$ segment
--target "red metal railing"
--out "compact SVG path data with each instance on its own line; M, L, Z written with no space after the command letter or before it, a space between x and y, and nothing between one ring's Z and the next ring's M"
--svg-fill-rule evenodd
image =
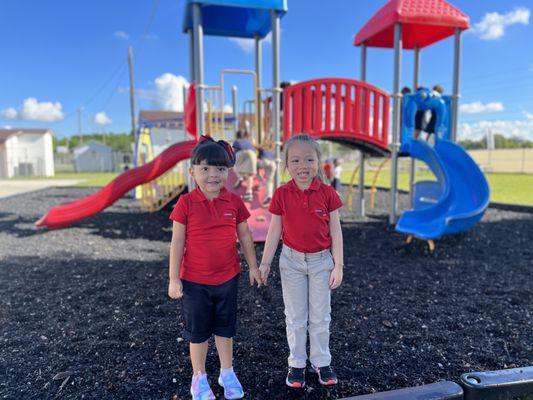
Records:
M284 141L288 140L293 134L306 133L316 138L341 139L345 141L353 141L354 145L359 142L388 152L389 108L389 93L367 83L355 80L336 78L326 78L301 82L284 89L283 119Z

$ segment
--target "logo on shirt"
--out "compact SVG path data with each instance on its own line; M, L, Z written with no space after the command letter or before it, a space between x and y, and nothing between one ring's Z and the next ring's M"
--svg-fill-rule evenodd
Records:
M315 209L315 212L318 216L323 217L327 217L328 215L327 211L322 209Z
M225 212L223 215L224 220L225 219L229 219L227 220L232 219L230 220L235 219L236 219L236 217L234 213L229 212Z

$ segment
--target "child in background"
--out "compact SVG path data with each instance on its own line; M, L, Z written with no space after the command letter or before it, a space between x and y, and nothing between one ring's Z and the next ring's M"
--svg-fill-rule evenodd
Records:
M262 203L262 208L267 208L270 204L272 198L274 186L274 181L276 170L275 154L272 143L267 143L259 148L258 163L258 167L263 169L265 174L266 188L266 196Z
M253 198L253 178L257 173L257 155L256 150L253 144L250 140L250 136L248 131L238 131L236 135L237 139L233 144L236 154L235 170L238 174L238 178L234 188L238 188L244 181L246 186L246 192L243 199L247 202L252 202Z
M333 179L332 183L332 187L339 193L341 188L341 177L343 169L341 163L342 165L342 160L340 159L334 159L333 165L334 165Z
M287 339L290 350L286 383L289 387L300 388L305 387L305 371L308 357L306 347L308 333L310 341L310 370L318 374L319 382L323 385L332 385L337 383L337 377L331 366L331 356L329 348L329 330L331 307L331 290L336 288L341 284L343 276L343 243L339 212L342 203L338 195L330 186L323 183L320 146L317 141L308 135L297 135L288 140L285 144L284 154L285 166L293 179L275 190L269 209L272 215L260 268L263 285L267 283L270 267L283 231L283 248L279 260L279 264L285 310Z
M236 234L249 267L250 285L261 284L261 277L257 265L254 244L246 220L250 215L240 197L225 190L229 167L233 164L234 156L231 146L224 141L214 142L211 138L203 137L192 152L190 173L198 186L189 193L181 196L170 217L174 221L170 254L168 295L174 299L181 298L182 310L184 318L184 337L190 341L190 352L193 374L190 390L193 400L215 400L214 395L208 383L205 365L208 348L208 340L214 333L216 346L220 361L220 372L217 382L223 387L226 399L241 399L244 395L242 387L233 370L233 339L236 329L237 295L238 280L241 268L236 245Z
M332 159L326 159L326 160L323 165L324 176L325 178L326 183L332 185L333 181L333 172L334 166L331 160Z

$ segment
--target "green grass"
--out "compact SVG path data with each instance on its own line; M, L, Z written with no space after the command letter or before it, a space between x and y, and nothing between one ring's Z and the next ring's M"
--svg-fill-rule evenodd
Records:
M489 182L491 193L491 201L498 202L516 204L533 205L533 174L491 173L486 175ZM94 186L99 187L104 186L117 176L119 173L87 173L59 172L52 178L27 177L11 178L16 180L33 179L84 179L77 186L85 187ZM390 170L384 169L380 174L377 181L377 187L390 188ZM404 190L409 190L409 177L407 172L400 171L398 177L398 188ZM343 183L349 183L352 173L353 166L346 164L341 178ZM417 180L434 180L435 178L431 172L427 171L417 171ZM374 180L375 171L371 170L365 171L365 185L370 186ZM355 185L358 181L358 173L355 179Z
M514 204L533 205L533 174L495 173L484 174L488 180L491 193L491 201ZM390 188L390 170L383 169L379 176L377 182L377 187ZM409 173L400 171L398 175L398 188L404 190L409 190ZM416 180L435 180L434 176L431 172L421 171L417 171ZM374 178L375 172L366 170L365 173L365 185L371 186ZM352 174L352 170L344 170L341 179L343 183L349 183ZM354 182L358 183L358 173Z
M52 177L21 177L11 178L11 180L53 180L70 179L83 180L83 181L74 186L85 187L89 187L93 186L100 187L104 186L117 176L118 176L118 173L103 172L99 173L93 172L80 173L70 172L58 172Z

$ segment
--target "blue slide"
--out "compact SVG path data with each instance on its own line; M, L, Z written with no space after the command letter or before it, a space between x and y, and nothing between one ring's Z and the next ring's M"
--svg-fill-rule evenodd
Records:
M448 140L449 106L449 98L433 98L430 92L426 91L425 95L419 92L415 95L405 96L402 132L402 144L401 153L425 162L435 175L438 181L421 181L414 184L413 209L403 213L396 226L397 231L426 240L436 239L446 234L455 234L472 228L482 217L489 203L490 192L487 180L475 162L462 147ZM437 114L435 147L430 146L427 142L413 139L414 115L418 109L433 109Z

